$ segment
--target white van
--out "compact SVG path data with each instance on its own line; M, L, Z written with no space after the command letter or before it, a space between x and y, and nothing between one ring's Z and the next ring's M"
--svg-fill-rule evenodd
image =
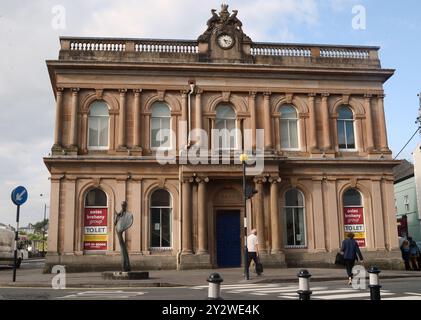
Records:
M15 235L15 231L10 227L0 223L0 265L13 266L14 262ZM27 259L27 254L24 252L27 250L18 250L18 254L17 267L19 268L23 259Z

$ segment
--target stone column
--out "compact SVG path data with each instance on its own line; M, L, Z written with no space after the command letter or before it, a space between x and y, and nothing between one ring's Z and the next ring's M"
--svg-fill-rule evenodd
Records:
M61 138L62 132L62 110L63 92L64 88L57 88L56 110L55 128L54 135L54 142L53 149L61 149L62 147L62 136Z
M356 115L355 118L355 133L354 133L356 141L356 148L358 151L359 152L364 152L364 145L363 132L362 115Z
M72 147L77 147L77 129L78 109L78 96L79 88L72 88L72 98L71 113L70 134L70 138L69 145Z
M385 250L385 238L384 227L383 210L386 208L383 208L383 199L381 189L381 179L372 179L372 191L373 207L372 205L373 210L372 214L373 214L374 239L374 248L378 250Z
M317 131L316 133L317 123L315 107L315 100L316 94L311 92L308 96L309 116L310 116L309 137L309 146L310 152L313 151L317 150L318 146L317 139Z
M126 110L125 112L126 106L126 94L127 90L125 89L121 89L120 91L119 89L120 95L119 103L120 105L119 116L118 145L118 149L122 149L126 148L125 126Z
M378 101L377 99L378 109L378 123L380 131L379 133L380 141L380 150L383 151L389 151L388 146L387 133L386 126L386 122L384 110L384 99L385 95L378 95Z
M326 235L324 213L324 205L322 187L322 179L313 178L313 221L314 225L315 245L315 252L325 252L326 248L325 235Z
M144 117L144 126L145 124L144 133L144 147L147 154L150 154L151 148L151 141L150 122L151 115L147 113Z
M192 201L192 187L191 182L193 182L193 178L185 178L182 183L182 254L192 254L192 207L191 209L192 204L191 199Z
M242 120L244 119L238 118L236 120L236 133L235 131L236 137L236 144L234 147L234 149L242 150L243 148L242 141L243 143L242 134L243 134L241 128L242 130Z
M58 252L59 228L60 206L59 204L60 200L60 192L61 182L62 176L56 177L58 176L51 176L51 186L50 205L49 226L47 252L56 255Z
M74 254L74 239L75 225L76 203L76 179L72 177L73 178L67 178L64 182L65 194L66 196L64 200L64 206L66 209L64 216L64 224L65 228L64 233L64 254Z
M87 152L88 136L88 112L83 112L82 117L82 135L81 144L81 148L84 153Z
M373 132L372 114L371 107L371 100L372 96L371 94L367 94L364 96L365 100L366 121L366 133L367 131L366 143L367 151L371 151L374 149Z
M331 142L330 123L330 119L328 101L329 94L324 93L326 94L322 94L322 102L321 106L322 114L323 134L323 142L322 146L325 151L331 149L332 147Z
M202 89L198 89L196 93L195 108L195 127L197 130L203 130L203 125L202 116L203 118L202 111L202 95L203 91ZM196 137L196 143L199 143L202 147L203 141L201 141L201 136L199 131L198 131Z
M202 178L197 178L196 181L198 184L198 254L208 254L208 234L207 213L206 208L207 210L206 191L206 183L209 182L209 178L206 177Z
M263 201L264 197L263 193L264 193L263 183L266 182L266 178L262 177L259 177L254 179L256 186L256 191L258 192L256 196L256 206L255 204L256 212L256 225L259 247L259 251L264 254L267 253L266 246L265 232L264 211L264 203Z
M188 110L187 97L188 91L184 90L181 91L181 95L182 105L181 103L182 111L182 117L181 119L182 123L178 125L180 125L180 138L179 136L180 141L179 146L180 146L180 150L182 150L187 147L188 133Z
M256 132L257 128L256 121L256 108L255 104L256 92L250 92L249 95L249 107L251 120L252 140L252 149L255 150L256 148Z
M265 92L264 95L263 111L264 115L264 141L265 151L269 151L272 150L272 139L271 120L270 99L271 93L269 92Z
M140 125L141 109L140 102L142 89L135 89L134 92L134 104L133 125L133 149L140 149Z
M271 227L272 245L271 254L279 254L281 251L281 235L280 224L279 201L279 188L278 186L282 179L278 177L270 177L269 182L271 183L270 188L270 201L271 207L270 205L271 221Z

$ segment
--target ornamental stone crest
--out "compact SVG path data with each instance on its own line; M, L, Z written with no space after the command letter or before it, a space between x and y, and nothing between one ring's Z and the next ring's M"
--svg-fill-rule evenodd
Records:
M198 39L199 42L208 42L213 34L228 33L243 41L247 42L251 42L251 39L243 32L242 27L242 22L237 18L238 10L232 10L232 15L228 10L229 5L225 4L221 4L221 10L218 15L216 8L211 10L212 17L207 21L207 29Z

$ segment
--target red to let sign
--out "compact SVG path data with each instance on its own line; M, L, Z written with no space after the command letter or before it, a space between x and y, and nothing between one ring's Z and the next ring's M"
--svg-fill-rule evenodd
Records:
M107 208L85 208L85 225L84 246L84 250L100 251L107 250L107 240L106 242L108 232L107 231Z
M345 233L351 232L355 234L355 239L360 247L365 247L366 245L365 225L364 222L363 207L345 207L344 210L344 229Z

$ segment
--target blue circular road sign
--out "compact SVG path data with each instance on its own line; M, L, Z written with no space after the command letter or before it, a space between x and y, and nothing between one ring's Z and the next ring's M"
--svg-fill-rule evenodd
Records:
M11 196L12 201L15 205L19 206L23 204L27 201L28 197L28 193L25 187L21 186L19 186L13 190Z

